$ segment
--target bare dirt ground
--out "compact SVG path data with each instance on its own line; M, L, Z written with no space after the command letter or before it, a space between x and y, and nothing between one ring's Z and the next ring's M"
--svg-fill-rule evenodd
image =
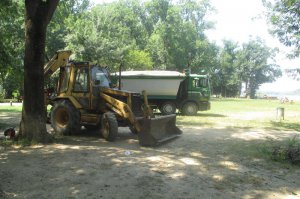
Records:
M180 127L183 131L183 135L179 138L155 148L148 148L139 146L136 135L131 134L128 128L120 128L119 138L114 143L106 142L95 133L90 133L83 131L81 135L66 137L58 140L55 144L26 147L0 148L0 198L23 198L30 199L35 198L42 199L57 198L61 199L112 198L118 199L151 198L190 199L199 198L290 198L300 198L300 172L299 167L270 161L259 156L258 147L269 138L284 139L300 132L293 131L268 131L243 128L203 128L200 123L198 127ZM1 121L17 118L19 116L0 113ZM13 119L17 125L19 120Z

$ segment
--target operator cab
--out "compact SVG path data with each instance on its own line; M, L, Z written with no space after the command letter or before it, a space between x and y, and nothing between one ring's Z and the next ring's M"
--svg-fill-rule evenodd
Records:
M110 87L111 82L109 78L108 77L108 71L104 68L103 68L98 65L95 65L91 67L91 77L93 85L94 86L106 87Z

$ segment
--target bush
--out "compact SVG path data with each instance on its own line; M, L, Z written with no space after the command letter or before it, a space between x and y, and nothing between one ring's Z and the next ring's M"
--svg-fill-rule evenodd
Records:
M5 95L3 91L2 93L0 90L0 102L3 100Z
M300 162L300 140L298 135L296 135L292 138L290 138L282 142L277 142L273 140L270 140L263 148L264 153L266 153L272 159L276 161L286 161L290 162L294 164L299 164Z

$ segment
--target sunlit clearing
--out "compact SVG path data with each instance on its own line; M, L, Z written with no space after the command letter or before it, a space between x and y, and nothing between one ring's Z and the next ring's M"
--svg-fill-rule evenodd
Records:
M231 170L238 170L238 165L233 162L229 161L221 161L220 164Z
M163 161L163 159L161 157L157 156L154 156L146 158L148 159L148 160L156 162L157 161Z
M197 160L190 158L181 158L180 161L182 161L184 164L189 165L197 165L195 166L200 165L197 161Z
M232 134L232 137L237 138L244 140L248 140L247 141L251 140L255 140L259 139L260 140L264 140L268 138L275 138L275 136L271 134L269 134L265 132L250 131L248 132L240 133L242 132Z
M6 156L4 157L0 157L0 160L7 160L9 158Z
M202 153L195 152L190 153L191 156L196 157L204 158L206 157L201 154Z
M41 145L34 145L32 146L31 147L31 148L36 149L43 148L45 146Z
M138 142L137 140L133 139L129 139L128 138L127 143L132 144L134 144Z
M215 175L211 178L213 178L213 180L218 181L222 181L224 178L224 176L220 175Z
M282 199L299 199L299 196L294 195L296 196L289 195L291 196L282 197L284 198Z
M71 188L72 192L73 195L77 195L80 191L74 187Z
M112 157L118 155L115 153L110 153L105 155L108 157Z
M176 172L178 173L174 173L170 175L172 178L179 178L184 177L185 174L181 172Z
M120 163L124 162L119 159L118 159L115 158L110 160L114 163Z
M53 145L55 149L59 149L64 150L69 149L80 150L84 149L89 150L99 149L97 147L93 146L71 146L59 144L54 144L56 145Z
M80 169L76 171L76 174L80 175L84 175L86 173L85 170L81 169Z
M19 151L23 154L31 154L32 151L28 150L21 150Z
M299 196L290 196L292 195L284 197L282 198L284 199L299 199Z

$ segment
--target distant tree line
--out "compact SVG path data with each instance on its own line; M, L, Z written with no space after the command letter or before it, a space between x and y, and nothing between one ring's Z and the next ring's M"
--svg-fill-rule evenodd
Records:
M123 70L176 70L181 72L189 67L193 73L208 74L211 79L213 93L227 97L239 96L242 85L246 85L246 95L253 98L260 84L273 81L282 74L280 69L272 60L276 54L276 49L271 49L259 38L251 39L248 43L239 44L233 41L224 41L221 47L208 40L205 31L213 27L213 23L206 20L206 16L214 10L210 4L209 0L198 1L194 0L182 0L178 1L166 0L153 0L149 1L135 0L123 0L94 6L87 0L66 0L60 2L48 27L46 45L46 55L45 60L50 59L57 50L66 49L72 50L76 60L94 61L101 65L109 67L111 71L116 71L122 62L124 66ZM24 1L2 0L0 4L0 48L0 88L7 98L11 98L14 92L22 95L24 44Z

